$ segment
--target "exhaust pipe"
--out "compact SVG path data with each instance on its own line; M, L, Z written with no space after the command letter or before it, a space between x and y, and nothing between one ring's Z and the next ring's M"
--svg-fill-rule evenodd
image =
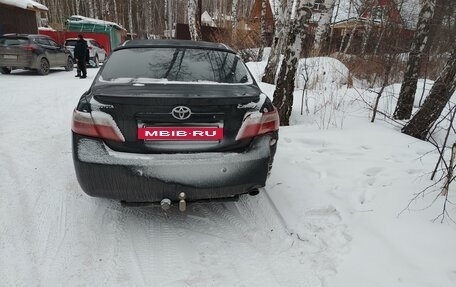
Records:
M171 200L167 198L163 198L165 199L162 199L160 203L160 208L161 206L162 210L166 211L170 209L171 205Z
M256 188L251 190L247 193L251 196L255 196L258 195L260 191L258 191L260 190Z

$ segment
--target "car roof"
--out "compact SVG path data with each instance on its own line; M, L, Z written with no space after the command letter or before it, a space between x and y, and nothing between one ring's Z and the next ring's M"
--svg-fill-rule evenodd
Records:
M235 53L230 47L224 44L220 43L215 43L202 41L180 40L169 39L159 40L139 40L129 40L125 42L119 47L114 50L118 50L132 48L157 47L174 47L191 48L195 48L215 50L219 50L226 51L231 53Z
M36 34L26 34L12 33L8 33L10 34L6 34L0 35L0 37L19 37L30 38L45 37L50 38L50 37L46 35Z
M70 40L78 40L78 38L69 38L65 39L65 41ZM95 39L91 38L82 38L85 40L92 40L97 41Z

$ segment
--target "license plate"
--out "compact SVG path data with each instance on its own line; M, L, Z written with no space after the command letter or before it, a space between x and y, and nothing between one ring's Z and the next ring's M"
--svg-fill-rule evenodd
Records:
M215 127L147 127L143 128L138 128L138 139L144 140L157 141L210 141L219 140L223 139L223 128Z
M17 56L15 55L4 55L3 58L6 59L10 59L17 60Z

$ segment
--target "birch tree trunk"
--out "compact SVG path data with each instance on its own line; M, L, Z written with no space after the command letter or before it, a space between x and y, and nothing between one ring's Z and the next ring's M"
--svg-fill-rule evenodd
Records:
M132 7L132 0L129 0L128 5L128 19L129 31L131 34L131 39L133 39L133 24Z
M94 18L94 10L93 1L95 0L90 0L88 1L89 9L89 16L90 18Z
M282 54L283 48L287 38L288 29L291 17L293 1L287 0L281 0L279 6L277 10L277 14L275 24L275 32L273 44L271 50L262 80L262 81L267 83L274 84L275 82L276 72L277 72L281 54Z
M231 15L232 24L231 27L232 28L231 35L232 39L234 39L236 35L236 33L238 18L237 20L238 14L238 0L233 0L232 4Z
M100 13L101 19L105 20L106 16L105 1L106 0L101 0L100 3Z
M173 37L173 15L172 4L172 0L168 0L167 2L168 4L167 9L168 9L167 13L168 15L168 19L167 17L169 32L170 32L169 37L171 40Z
M348 54L347 53L350 47L357 29L358 28L359 16L357 16L355 21L356 21L350 33L350 35L346 46L343 52L344 54Z
M416 92L418 77L422 59L423 52L426 46L429 35L429 31L435 8L436 0L424 0L423 5L420 12L416 31L412 42L406 69L397 104L393 116L394 119L402 120L409 119L412 113L414 98Z
M119 23L119 17L117 8L117 4L116 0L113 0L114 14L116 24L117 23Z
M313 49L316 55L320 54L320 52L322 48L322 42L328 37L330 26L331 19L333 14L335 3L336 0L326 0L325 4L326 8L326 11L324 11L320 14L320 18L318 22L318 25L316 29L314 43L314 48Z
M188 21L191 39L195 41L201 41L202 39L200 21L198 21L198 10L197 0L188 0Z
M374 5L372 5L369 14L369 21L365 26L365 32L363 36L363 40L361 50L361 56L365 56L364 55L366 51L367 45L372 32L372 28L374 25L374 20L373 13ZM383 27L383 18L381 21L382 24L381 24Z
M295 78L302 47L302 42L305 37L305 22L311 17L311 12L309 8L304 5L311 3L313 0L298 0L298 4L293 22L289 29L286 50L284 60L283 58L276 87L273 98L273 104L277 107L281 125L288 126L292 109Z
M339 53L342 53L345 42L345 41L347 34L347 30L345 27L343 30L343 35L340 44L339 49ZM353 5L352 0L349 0L348 16L349 15L350 17L352 9ZM339 4L340 6L340 3Z
M93 6L94 12L93 10L94 18L98 19L99 18L97 4L96 2L98 1L94 0L93 2Z
M334 29L330 24L330 30L329 41L327 53L330 54L332 51L333 42L334 34ZM340 0L338 0L337 4L335 4L336 10L334 14L334 19L337 19L339 12L340 4Z
M171 34L170 28L168 26L168 18L170 17L169 12L168 5L169 7L169 0L164 0L164 10L165 30L168 31L168 34L165 33L166 38L171 38L170 34Z
M262 61L264 49L266 45L266 2L270 0L262 0L260 23L261 33L261 40L259 51L257 57L257 61Z
M420 109L406 125L402 128L402 132L406 134L425 141L431 129L439 117L445 106L449 101L456 89L456 48L453 48L451 55L440 75L432 87L430 93Z

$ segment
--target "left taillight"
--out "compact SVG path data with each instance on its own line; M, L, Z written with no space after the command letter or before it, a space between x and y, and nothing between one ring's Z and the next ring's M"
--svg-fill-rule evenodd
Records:
M73 114L72 127L72 131L78 134L110 140L124 142L125 140L122 134L118 128L113 118L108 114L99 111L87 112L82 111L74 110Z
M244 118L243 123L236 137L236 140L242 140L240 139L250 138L271 132L278 131L280 123L278 114L276 108L272 111L263 113L259 112L252 112L247 114Z

